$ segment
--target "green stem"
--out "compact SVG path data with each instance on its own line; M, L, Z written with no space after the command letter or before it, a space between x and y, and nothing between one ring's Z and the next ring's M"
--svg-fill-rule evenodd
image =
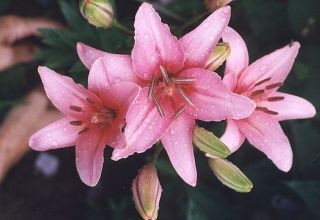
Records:
M114 27L123 32L130 35L134 35L134 32L128 28L117 21L115 20L113 23L113 27Z
M159 156L163 149L163 147L161 143L159 141L156 145L156 149L151 159L151 163L152 162L155 164Z

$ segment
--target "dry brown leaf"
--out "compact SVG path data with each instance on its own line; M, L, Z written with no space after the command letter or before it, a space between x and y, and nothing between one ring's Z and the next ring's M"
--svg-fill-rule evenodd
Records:
M49 110L48 107L49 102L44 93L40 90L36 89L29 94L26 98L24 103L20 105L13 108L8 114L0 128L0 182L2 181L8 171L28 150L28 140L31 135L39 129L44 126L58 119L61 115L60 113L54 110Z
M38 48L36 46L29 43L15 45L15 42L30 36L40 36L40 33L38 31L39 28L62 28L62 25L57 22L48 19L40 18L25 18L13 15L9 15L0 17L0 71L10 67L16 64L31 61L33 52Z

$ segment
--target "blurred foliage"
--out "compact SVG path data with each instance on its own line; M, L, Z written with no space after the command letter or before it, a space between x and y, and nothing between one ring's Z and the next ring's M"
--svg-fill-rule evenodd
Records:
M294 155L294 168L288 173L282 173L263 155L246 143L241 149L230 157L231 161L242 169L254 184L253 192L246 194L239 194L221 185L212 173L204 156L197 150L198 187L194 188L187 186L177 175L163 152L157 163L161 182L164 189L160 205L159 219L207 220L212 219L246 219L250 220L271 219L320 219L319 207L320 203L320 124L318 115L314 120L307 120L284 122L283 127L292 144ZM0 214L6 219L21 219L13 210L19 210L19 214L26 219L91 219L95 220L110 219L140 219L134 209L130 192L131 182L137 171L145 162L144 155L139 155L117 163L106 159L103 176L98 186L91 189L82 185L75 171L73 150L57 150L63 168L57 176L49 180L31 172L35 153L31 153L19 164L0 188ZM302 46L295 65L283 90L287 92L307 98L319 109L320 105L320 61L320 1L316 0L239 0L232 3L232 17L230 25L241 33L248 45L251 61L287 44L291 40L298 40ZM33 63L16 66L0 74L0 108L1 118L9 107L19 102L26 92L40 81L36 74L36 65L45 65L70 75L77 81L86 84L88 72L78 59L75 48L78 40L108 52L121 53L129 53L133 45L133 38L124 34L116 29L97 29L87 24L78 11L77 0L31 0L27 1L15 0L0 0L0 14L16 13L25 16L40 15L60 20L66 24L66 29L53 30L43 29L42 50L37 53ZM206 13L201 0L177 0L166 6L158 9L165 22L172 24L173 32L180 36L198 24ZM133 27L134 14L139 4L138 1L118 0L114 1L120 21L129 28ZM212 131L221 131L222 127L212 123L204 123L204 127ZM106 152L106 158L110 158L110 152Z

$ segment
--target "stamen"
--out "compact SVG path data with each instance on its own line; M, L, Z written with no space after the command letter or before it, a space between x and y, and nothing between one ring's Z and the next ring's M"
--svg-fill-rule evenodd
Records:
M160 66L160 71L162 76L164 80L167 85L170 84L170 80L168 75L167 72L163 66Z
M161 117L164 117L165 115L163 110L157 98L153 95L152 96L153 100Z
M90 129L87 127L85 128L79 132L77 133L80 134L81 134L86 132Z
M267 90L268 90L279 87L283 85L284 84L280 82L278 83L271 84L265 87Z
M282 96L275 96L273 97L269 97L267 100L271 102L284 100L284 97Z
M263 90L255 90L257 91L253 91L250 95L251 97L254 96L261 94L265 91Z
M79 120L80 121L70 121L69 123L72 125L76 126L80 126L84 123L83 122Z
M82 110L82 108L78 106L74 106L72 105L68 107L70 108L69 109L77 112L81 112Z
M268 114L274 115L278 115L280 113L267 109L269 108L263 107L256 107L257 112L258 111L261 111Z
M152 78L148 93L148 98L150 99L152 96L154 92L155 84L156 80L154 75L153 74Z
M196 81L197 80L193 77L179 78L172 77L171 80L175 83L191 83Z
M185 110L185 105L184 105L178 109L172 117L171 120L174 120L178 118L178 116L180 116Z
M257 82L254 86L255 86L255 87L264 83L272 79L270 78L272 77L269 77L267 78Z
M189 105L194 106L194 104L189 97L188 97L180 86L176 86L176 87L178 90L181 96Z
M86 98L86 101L91 104L94 104L96 102L94 100L90 98Z

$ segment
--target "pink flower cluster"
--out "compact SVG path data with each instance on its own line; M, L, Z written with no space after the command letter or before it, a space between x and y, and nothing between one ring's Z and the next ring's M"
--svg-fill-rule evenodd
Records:
M110 54L79 43L77 47L79 58L90 71L87 90L68 77L60 75L45 67L40 67L39 72L47 95L58 109L65 114L64 118L40 130L30 138L29 144L33 149L42 151L76 145L76 164L80 177L85 184L92 186L96 185L101 175L103 164L103 152L106 145L115 148L111 159L119 160L135 153L141 153L152 147L156 142L161 141L173 166L182 179L192 186L196 186L197 176L192 141L192 132L196 120L209 121L218 121L227 120L227 128L221 139L232 151L237 150L246 138L250 143L269 157L280 170L288 171L292 164L292 153L290 144L279 124L282 120L314 117L315 111L314 106L304 99L277 91L282 85L291 69L300 46L296 41L259 59L250 65L246 46L243 40L236 31L227 26L232 12L229 6L217 10L192 31L179 39L172 35L168 26L162 22L160 17L150 4L143 3L136 14L135 23L135 44L131 55ZM209 56L221 38L231 46L231 54L227 60L223 81L217 73L204 69Z

